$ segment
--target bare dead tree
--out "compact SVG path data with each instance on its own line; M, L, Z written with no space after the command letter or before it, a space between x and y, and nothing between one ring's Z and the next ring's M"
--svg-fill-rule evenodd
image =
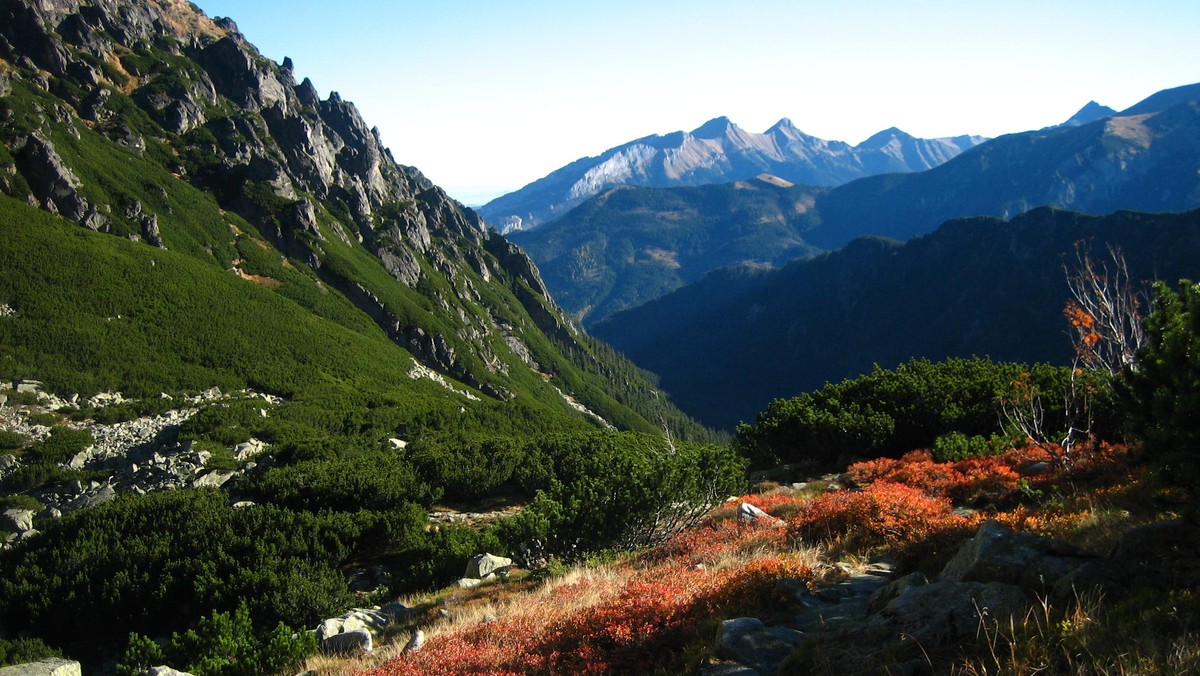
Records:
M1124 368L1136 369L1136 353L1146 341L1142 324L1141 308L1149 302L1145 284L1136 284L1130 280L1127 265L1119 248L1111 245L1107 247L1109 259L1096 261L1086 240L1075 244L1075 266L1063 265L1072 298L1067 302L1064 313L1071 324L1078 362L1085 368L1105 371L1110 375L1116 375Z
M1013 390L1002 400L1002 414L1008 424L1042 446L1053 445L1058 447L1055 460L1067 467L1071 466L1073 447L1090 436L1093 427L1096 377L1116 377L1124 368L1136 369L1136 354L1145 342L1140 309L1149 302L1146 286L1131 281L1125 259L1117 246L1107 246L1108 258L1097 260L1092 254L1087 240L1075 244L1074 265L1063 264L1070 295L1063 312L1069 323L1076 354L1066 389L1063 393L1061 426L1048 424L1043 396L1031 381L1021 380L1013 383Z

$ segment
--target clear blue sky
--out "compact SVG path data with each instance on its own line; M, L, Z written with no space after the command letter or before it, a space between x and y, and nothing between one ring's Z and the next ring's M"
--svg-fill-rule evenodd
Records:
M377 126L398 161L415 166L462 201L473 204L515 189L570 162L645 135L692 129L723 114L748 131L761 132L785 116L810 135L855 143L890 125L923 137L975 134L993 136L1061 123L1091 99L1120 110L1161 89L1200 82L1200 0L1024 0L802 1L618 0L581 3L570 0L339 0L196 0L207 15L232 17L249 40L275 62L292 57L298 78L310 77L323 96L334 90L357 105L369 125Z

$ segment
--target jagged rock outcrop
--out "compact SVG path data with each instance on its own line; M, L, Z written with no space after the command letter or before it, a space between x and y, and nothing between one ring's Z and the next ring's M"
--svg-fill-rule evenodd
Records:
M101 229L106 221L79 193L80 181L57 153L52 143L40 134L34 132L22 143L18 143L17 166L26 179L39 203L45 208L93 230Z

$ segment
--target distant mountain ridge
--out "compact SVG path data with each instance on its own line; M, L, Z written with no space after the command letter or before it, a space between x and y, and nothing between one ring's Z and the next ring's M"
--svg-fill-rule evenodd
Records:
M1125 209L1154 212L1200 208L1200 84L1159 92L1119 114L1106 116L1107 108L1091 102L1065 123L1040 130L1003 136L983 143L927 171L876 175L831 188L769 187L770 178L733 184L659 189L627 186L605 192L543 227L510 235L538 264L549 289L563 307L589 326L615 312L656 298L723 265L781 265L790 258L836 249L861 236L876 235L902 240L930 232L948 219L984 215L1008 218L1041 205L1099 214ZM860 145L893 146L884 132Z
M933 169L922 172L867 177L829 191L816 206L823 224L809 233L809 242L823 249L835 249L862 235L879 235L904 240L930 231L951 218L983 215L1010 218L1040 205L1104 215L1122 209L1152 212L1189 210L1200 206L1200 83L1158 92L1120 113L1075 126L1067 124L1042 130L1006 135L986 142Z
M477 210L486 221L504 233L531 229L559 217L584 200L617 185L660 187L698 185L747 179L764 172L798 184L818 186L839 185L858 178L881 173L919 171L939 165L986 139L967 135L949 138L919 139L893 127L879 132L855 147L840 141L828 141L803 133L786 117L761 134L745 131L725 117L717 117L691 131L647 136L611 149L595 157L582 158L514 192L495 199Z
M781 266L796 258L821 252L804 240L804 233L819 223L809 209L824 189L796 185L764 173L754 179L721 184L664 189L623 186L611 188L541 228L511 233L507 236L538 262L558 304L586 324L651 300L697 280L711 270L731 265Z
M661 385L685 411L708 424L731 429L740 421L749 421L773 399L792 396L869 371L875 363L888 369L915 357L938 358L984 355L1003 361L1070 363L1071 347L1062 310L1069 295L1063 269L1077 242L1088 241L1095 258L1103 258L1110 243L1123 249L1133 280L1158 278L1173 285L1179 278L1200 276L1200 211L1166 214L1125 212L1099 217L1041 207L1008 221L985 216L947 222L932 233L903 243L876 237L859 238L840 251L793 263L781 269L725 268L659 299L595 324L591 332L661 377Z

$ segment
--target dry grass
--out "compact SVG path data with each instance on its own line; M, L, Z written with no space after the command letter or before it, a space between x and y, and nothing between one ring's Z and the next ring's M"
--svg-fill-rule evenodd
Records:
M534 631L547 626L556 619L598 605L616 594L635 572L630 565L613 565L603 566L575 565L560 575L538 582L519 580L489 584L467 590L451 588L434 593L402 597L398 601L409 608L422 609L411 623L393 628L377 642L373 655L351 656L314 655L304 663L302 670L312 670L323 676L348 676L379 667L400 655L415 629L421 628L428 643L498 619ZM570 594L554 593L564 587L575 587Z
M1042 599L1019 622L1015 617L1006 623L980 625L980 650L973 656L965 658L953 666L950 673L959 676L1015 676L1027 674L1108 674L1135 675L1188 674L1200 672L1200 637L1191 625L1195 618L1195 592L1181 596L1166 594L1155 600L1140 598L1116 604L1107 603L1102 594L1095 591L1079 595L1066 608L1058 608ZM1180 607L1193 606L1184 613Z

